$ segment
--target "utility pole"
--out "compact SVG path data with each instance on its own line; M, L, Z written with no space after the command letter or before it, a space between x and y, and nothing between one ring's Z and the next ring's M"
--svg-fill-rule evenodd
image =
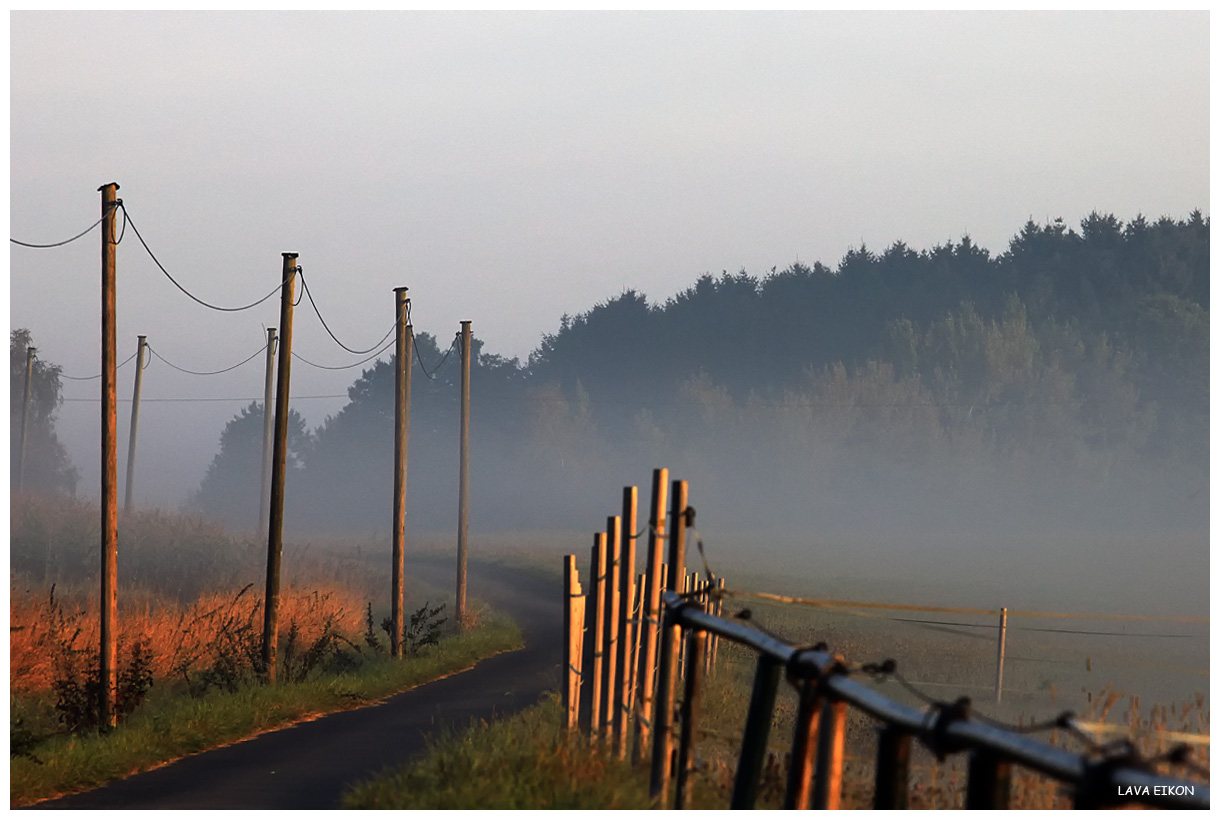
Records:
M99 722L103 728L114 727L116 722L117 554L117 399L116 376L116 253L115 218L118 184L112 182L100 187L102 216L101 349L102 378L101 445L101 531L100 596Z
M262 536L267 534L267 514L269 502L269 488L272 454L272 442L273 416L271 408L273 397L273 383L275 368L276 328L267 328L266 368L263 413L263 444L260 494L258 503L259 515L258 534Z
M18 459L18 476L17 487L19 495L24 492L24 486L25 453L28 423L30 410L32 386L32 371L36 348L29 346L27 350L27 357L25 373L22 416L21 417L20 437Z
M130 514L133 509L134 468L136 447L138 419L146 343L146 336L140 335L138 339L138 343L136 360L137 364L134 380L133 400L131 412L129 441L125 489L124 514Z
M392 580L391 618L392 622L391 651L393 657L401 658L403 654L402 639L404 627L404 584L405 514L410 408L412 341L408 315L407 287L394 288L396 320L395 439Z
M458 551L456 615L459 630L466 629L466 594L467 560L468 500L469 478L468 468L469 448L469 400L471 357L471 321L461 321L461 399L460 422L460 469Z
M270 502L266 591L264 605L264 627L262 657L266 682L273 685L276 681L278 603L282 549L284 489L286 467L293 309L295 279L299 269L296 264L298 254L285 252L283 258L280 322L281 336L279 346Z

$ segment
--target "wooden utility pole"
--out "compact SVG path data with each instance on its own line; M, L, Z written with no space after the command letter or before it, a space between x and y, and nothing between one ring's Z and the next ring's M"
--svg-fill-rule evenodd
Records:
M275 423L270 497L266 591L264 605L264 626L262 659L266 682L273 685L276 679L278 603L282 549L284 489L286 471L293 309L296 274L300 271L296 264L298 254L285 252L283 258L280 322L280 339L278 356Z
M392 587L391 618L392 622L391 653L396 659L403 656L402 640L404 627L404 591L405 515L411 376L411 328L407 323L408 303L406 287L394 288L396 319L395 442L393 527L392 540Z
M267 338L263 417L263 443L260 494L258 504L259 514L258 535L263 536L267 535L270 478L272 455L272 443L273 415L271 407L273 399L273 384L275 369L276 328L267 328Z
M129 443L126 470L124 513L129 515L133 509L134 465L135 458L139 409L146 342L146 336L140 335L138 340L136 361L137 365L134 378L133 401L131 409Z
M102 195L102 278L101 287L102 319L101 360L102 367L101 456L101 531L100 596L99 722L103 728L113 727L116 723L117 556L117 447L116 328L116 256L115 213L117 209L117 183L109 183L98 189Z
M27 356L25 372L22 415L21 420L18 459L18 471L17 489L19 494L23 492L24 488L25 454L28 424L30 412L32 385L32 372L36 348L29 346L27 350Z
M469 469L469 416L471 357L471 321L461 321L461 398L460 421L460 458L458 556L456 597L456 617L459 630L466 630L466 603L468 511Z

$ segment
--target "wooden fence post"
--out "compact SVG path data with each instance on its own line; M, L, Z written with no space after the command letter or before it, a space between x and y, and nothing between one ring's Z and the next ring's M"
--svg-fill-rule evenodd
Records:
M654 716L654 696L656 685L657 650L660 621L659 604L663 570L664 522L668 489L668 469L658 468L653 471L651 492L649 546L646 570L646 588L641 597L642 604L640 617L642 633L640 668L640 707L637 718L637 730L633 752L633 764L642 763L648 754Z
M972 751L969 757L967 786L965 804L965 809L1008 809L1011 780L1011 762L988 750L979 748Z
M657 692L650 786L650 796L658 806L664 803L671 775L671 756L673 748L673 739L671 730L673 703L676 685L678 652L681 628L677 623L671 626L667 618L660 635L661 653ZM685 562L685 526L688 488L686 481L674 481L670 519L668 566L668 590L675 593L681 584Z
M753 809L757 798L760 777L766 758L769 732L772 724L776 695L783 666L770 655L760 654L757 662L752 691L730 805L731 809Z
M809 808L812 792L812 779L823 698L818 695L816 683L808 680L799 682L799 698L789 772L783 808L791 810L804 810Z
M646 585L646 578L645 574L639 574L636 579L634 590L632 617L635 622L635 627L632 633L631 657L629 663L629 668L631 672L631 679L628 691L627 710L629 719L636 714L637 697L643 697L637 692L641 685L640 668L640 648L645 625L643 621L645 605ZM632 747L638 746L638 740Z
M619 671L619 685L615 691L614 733L615 739L615 754L620 759L625 759L630 731L629 693L633 680L631 663L634 627L632 620L633 591L635 575L635 553L637 518L637 487L623 487L621 523L621 537L619 579L620 583L618 617L619 654L617 666Z
M819 724L817 774L814 786L813 809L838 810L841 801L847 705L845 701L830 699L824 703Z
M569 734L577 727L580 695L582 652L582 636L584 625L584 600L581 591L575 555L566 555L564 559L564 578L565 590L564 613L564 671L563 704L565 716L565 729Z
M675 789L674 809L686 809L689 798L689 777L692 771L694 760L694 728L697 715L701 687L703 660L704 633L690 629L685 640L688 644L688 666L686 674L685 689L681 710L681 725Z
M909 794L909 772L912 735L891 725L882 729L879 736L873 807L879 810L904 810L908 808Z
M581 715L582 727L591 739L597 737L600 729L601 686L604 613L605 556L604 551L605 533L596 533L591 551L589 591L585 609L585 624L586 630L582 671L583 681L581 703Z
M1003 672L1005 653L1007 610L1006 608L1001 608L999 622L995 690L995 702L1000 704L1002 695Z
M605 545L606 555L604 623L605 635L603 655L602 718L604 733L613 749L616 742L615 732L617 724L615 719L618 683L619 611L620 600L619 573L621 554L621 519L617 516L609 516L607 520L606 540Z

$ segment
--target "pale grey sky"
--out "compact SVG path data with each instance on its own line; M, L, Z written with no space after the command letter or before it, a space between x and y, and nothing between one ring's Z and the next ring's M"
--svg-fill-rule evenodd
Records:
M30 243L63 240L91 224L99 213L98 185L115 180L134 223L168 270L200 298L230 306L254 301L279 282L282 251L295 251L330 327L349 347L368 348L393 324L392 287L410 285L415 326L447 341L466 318L491 352L524 358L560 320L631 287L661 302L707 272L746 270L756 275L800 261L835 265L853 245L882 250L898 239L919 250L968 235L997 255L1027 219L1077 222L1090 212L1184 218L1194 207L1209 213L1209 12L1172 13L36 13L10 12L10 236ZM242 402L153 402L158 398L250 398L262 395L261 358L223 377L186 377L155 361L144 374L138 495L172 507L198 485L223 427ZM164 357L188 369L211 370L235 364L262 345L264 326L279 323L275 300L243 313L221 314L192 304L161 275L130 232L118 250L120 362L132 353L141 332ZM100 371L97 232L62 249L10 248L10 325L30 328L41 355L75 376ZM91 495L98 486L98 404L69 400L61 411L61 433ZM353 363L302 305L297 312L295 350L321 365ZM327 372L297 363L292 370L295 396L342 394L361 369ZM343 405L343 399L302 399L297 405L313 426ZM96 399L98 382L68 382L68 399ZM131 365L119 372L119 396L131 397ZM128 403L119 408L123 470Z

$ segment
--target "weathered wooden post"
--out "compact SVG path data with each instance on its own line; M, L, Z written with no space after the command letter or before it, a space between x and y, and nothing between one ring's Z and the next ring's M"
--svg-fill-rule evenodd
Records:
M1009 801L1012 763L986 748L979 748L970 753L965 804L965 809L1007 809Z
M653 470L650 510L650 532L648 538L649 548L646 569L647 578L640 618L642 633L640 668L640 707L637 718L637 729L633 753L633 763L642 763L648 753L654 715L654 697L656 685L656 661L660 620L659 605L663 569L664 523L668 489L668 469L658 468Z
M783 808L791 810L804 810L809 808L812 795L812 780L819 725L823 699L818 695L816 683L804 679L799 685L799 695L798 710L795 723L792 753Z
M627 692L627 719L629 725L635 724L631 717L636 714L636 706L640 681L640 646L644 625L642 621L646 580L646 575L638 574L633 589L633 597L632 616L633 624L629 666L631 677Z
M687 665L684 696L681 708L681 725L675 789L674 809L686 809L689 801L689 777L693 770L694 756L694 729L697 716L703 674L703 663L702 652L705 645L704 632L692 630L687 633Z
M621 519L617 516L609 516L607 520L606 545L607 550L605 600L605 641L603 657L603 705L602 716L604 732L612 751L616 743L615 737L618 685L619 613L620 600L619 573L621 553Z
M564 559L564 655L563 659L564 671L563 702L566 731L570 733L577 728L580 697L581 657L581 637L584 625L584 601L579 580L575 555L566 555Z
M296 264L298 257L297 253L284 252L283 257L280 324L272 469L269 508L267 577L264 604L264 627L261 658L266 682L273 685L276 681L278 637L278 611L282 546L285 483L287 463L287 439L290 404L290 383L295 281L300 269Z
M146 344L146 336L139 334L137 343L136 369L134 379L132 408L130 418L128 457L126 467L125 495L124 500L124 514L130 514L134 508L134 474L139 410Z
M847 706L847 702L830 698L823 705L819 728L817 770L813 796L813 809L838 810L841 801Z
M589 734L591 739L600 737L602 726L602 701L603 671L605 648L605 611L607 558L606 551L606 533L597 533L594 537L595 541L593 549L592 570L595 580L592 586L596 591L594 600L590 602L594 614L593 619L591 662L588 667L590 687Z
M101 186L102 201L101 344L102 383L101 436L101 522L100 595L99 722L103 728L116 726L117 624L117 399L116 372L117 345L116 334L116 255L117 239L115 232L118 184L114 182Z
M717 578L717 585L718 594L715 600L714 613L716 617L721 617L723 612L723 605L725 590L725 582L724 578ZM718 654L718 648L720 641L720 635L714 635L711 646L709 666L709 673L715 672Z
M272 452L273 411L272 406L274 395L276 328L267 328L267 336L263 414L263 442L260 493L258 505L259 511L258 533L261 538L267 534Z
M999 619L996 672L995 691L995 702L1000 704L1002 695L1003 672L1005 653L1007 609L1001 607Z
M676 686L678 653L681 627L666 617L660 636L661 656L658 679L655 726L650 783L650 795L656 805L664 804L671 775L670 760L674 745L672 733L673 703ZM676 593L682 580L685 561L685 530L688 486L686 481L674 481L670 517L668 590Z
M409 301L406 296L408 287L394 288L396 345L395 364L395 410L392 519L391 640L391 655L396 658L403 658L405 580L405 529L408 459L411 358L410 330L408 325Z
M614 722L615 754L620 759L625 759L630 731L629 693L633 681L632 668L632 650L635 630L632 621L632 609L634 589L638 488L632 486L623 488L621 524L620 529L619 604L616 612L619 620L618 633L618 668L619 684L616 689Z
M461 364L459 468L459 517L457 555L457 577L455 615L458 630L463 631L468 627L466 607L468 539L469 485L469 434L471 357L472 334L470 321L461 321Z
M770 655L759 654L742 743L730 804L731 809L753 809L757 798L759 782L766 757L769 733L772 723L776 696L783 666Z
M875 778L874 809L887 810L904 810L908 808L909 792L909 772L912 735L888 724L880 733L878 740L877 765Z

